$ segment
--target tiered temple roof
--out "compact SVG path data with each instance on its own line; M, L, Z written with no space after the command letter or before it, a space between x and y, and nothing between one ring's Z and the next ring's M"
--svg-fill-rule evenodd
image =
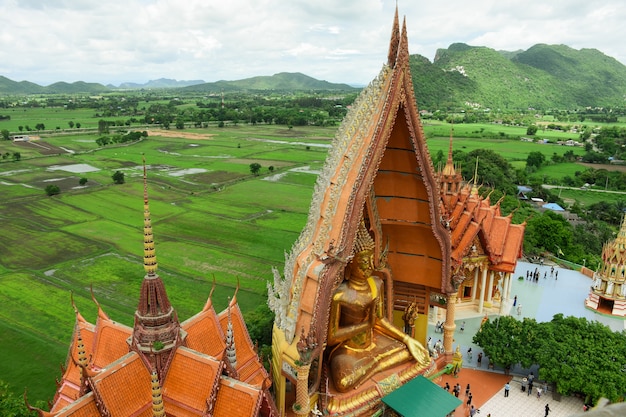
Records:
M40 415L57 417L132 416L150 417L155 416L274 416L275 408L269 389L271 383L268 374L258 357L245 325L235 294L227 309L219 314L215 312L211 299L212 291L202 311L182 323L178 322L176 314L168 299L165 286L157 273L157 267L148 202L146 170L144 162L144 265L146 272L143 282L133 328L114 322L98 305L98 317L95 325L87 322L75 306L76 322L66 365L49 413L38 409ZM225 335L228 328L231 335L232 360L227 360L225 353L227 348Z
M470 257L479 253L487 257L490 270L510 273L514 272L517 261L522 255L525 224L513 224L511 220L512 215L502 217L499 200L496 204L491 205L489 196L483 197L479 194L476 175L472 182L464 182L462 176L455 168L452 155L452 134L451 137L447 163L438 174L441 198L441 210L444 221L450 230L452 252L451 259L454 266L458 268L464 263L464 258Z

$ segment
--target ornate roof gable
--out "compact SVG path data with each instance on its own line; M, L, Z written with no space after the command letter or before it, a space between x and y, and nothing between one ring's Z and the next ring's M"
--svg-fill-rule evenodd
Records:
M306 226L287 257L285 265L285 279L292 285L288 286L279 285L270 291L270 304L274 306L280 328L284 331L287 340L290 344L303 328L325 338L331 294L343 277L343 271L352 254L358 224L366 213L379 214L385 224L376 223L379 219L371 219L370 227L374 232L379 256L384 245L383 237L395 233L392 223L418 225L414 230L429 235L428 240L435 253L428 253L420 257L433 264L426 267L436 278L435 286L447 291L449 271L450 245L447 231L440 222L439 191L418 113L410 71L407 32L405 22L400 34L396 10L389 51L388 62L373 81L362 91L337 132L323 170L318 178ZM407 199L392 181L404 178L418 184L419 190L409 190L414 194ZM397 218L401 200L414 205L409 220ZM289 304L271 299L275 291L279 299L289 298Z

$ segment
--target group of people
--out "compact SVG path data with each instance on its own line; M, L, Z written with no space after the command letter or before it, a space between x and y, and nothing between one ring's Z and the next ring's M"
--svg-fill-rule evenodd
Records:
M468 383L465 390L466 405L469 409L470 416L474 416L478 410L476 409L472 403L473 397L471 390L470 384ZM452 389L452 393L457 399L460 395L461 390L461 386L458 382ZM447 381L443 388L449 392L451 388Z
M538 282L541 274L538 268L534 268L536 269L533 271L527 270L526 273L526 278L527 280L531 280L535 282ZM551 266L550 271L550 275L551 279L553 276L557 281L558 279L558 270L555 270L554 266ZM547 277L548 271L544 271L543 278L547 280Z

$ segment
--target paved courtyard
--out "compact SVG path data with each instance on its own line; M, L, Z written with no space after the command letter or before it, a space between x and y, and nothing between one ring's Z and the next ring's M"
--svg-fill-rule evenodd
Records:
M599 314L585 308L584 301L590 291L591 279L576 271L555 267L554 272L559 274L551 274L551 265L540 265L519 261L512 281L511 298L517 296L517 305L513 307L513 299L508 300L504 310L509 312L512 317L518 318L531 317L540 322L550 321L555 314L561 313L567 316L585 317L589 320L596 320L608 326L616 332L626 329L626 320ZM483 389L491 395L482 402L475 392L473 404L481 410L477 416L485 417L489 414L493 417L521 417L544 416L546 403L551 408L550 417L567 417L582 411L582 399L570 397L553 398L552 391L538 400L534 389L532 397L521 391L521 379L532 371L536 377L538 373L538 368L523 369L518 366L512 369L510 396L505 398L503 385L498 389L485 384ZM484 358L481 368L476 362L477 354L483 350L472 342L472 337L478 330L485 313L491 318L498 317L498 311L486 311L480 314L474 309L456 308L456 323L457 327L453 348L459 345L464 355L464 369L478 370L477 376L468 374L465 379L472 377L474 389L481 389L479 380L489 373L503 374L503 369L485 370L487 362ZM435 332L434 322L429 324L429 334L435 343L438 339L443 339L443 334ZM536 267L539 271L540 277L538 282L525 279L527 271L534 271ZM454 417L469 415L468 408L464 404L456 410ZM468 360L466 353L470 346L472 350L472 360ZM465 403L465 385L459 398ZM446 383L446 379L434 381L441 385ZM461 333L460 326L465 321L465 330ZM458 379L464 379L462 370ZM525 278L518 280L519 275ZM519 313L517 307L521 305Z

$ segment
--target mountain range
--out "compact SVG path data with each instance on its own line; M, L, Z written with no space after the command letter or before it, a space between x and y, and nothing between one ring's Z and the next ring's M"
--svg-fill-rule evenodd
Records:
M498 51L488 48L457 43L437 51L433 62L419 55L412 55L410 63L418 104L424 108L444 108L464 104L479 108L522 109L534 108L543 109L555 108L566 109L589 107L626 106L626 66L612 58L595 49L576 50L564 45L537 44L525 51Z
M577 50L564 45L537 44L527 50L511 51L499 51L486 47L455 43L444 49L438 49L433 62L420 55L411 55L410 63L418 105L424 109L456 108L460 106L469 106L485 109L540 109L621 106L626 105L626 66L596 49L585 49ZM233 91L323 91L354 90L353 86L319 80L300 73L287 73L283 72L269 76L260 76L234 81L220 81L207 83L202 80L180 81L164 78L150 81L144 84L124 83L119 86L80 82L69 83L59 82L44 87L28 81L16 82L0 75L0 95L33 94L99 94L120 90L173 88L182 91L210 92Z

